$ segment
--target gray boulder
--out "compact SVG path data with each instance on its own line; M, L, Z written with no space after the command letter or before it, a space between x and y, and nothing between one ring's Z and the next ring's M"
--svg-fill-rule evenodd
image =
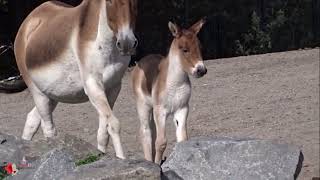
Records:
M69 180L100 180L104 179L113 180L160 180L161 168L157 165L153 163L147 161L141 160L132 160L126 159L126 160L106 158L107 157L91 164L81 166L76 169L73 173L69 174L62 179Z
M5 164L6 162L19 163L20 161L23 157L23 155L21 151L21 147L23 146L22 141L17 138L17 137L10 135L0 133L0 166Z
M97 148L89 143L78 138L74 136L66 134L64 135L60 135L56 137L52 138L29 141L20 140L21 139L11 135L0 133L0 166L5 162L10 162L18 164L24 159L31 163L32 162L38 159L43 155L49 152L53 149L58 148L63 148L70 153L70 154L76 161L84 158L91 154L98 155L102 154Z
M24 141L14 136L4 134L0 134L0 163L9 162L19 165L28 165L21 168L16 175L8 177L8 179L19 180L33 180L52 179L56 180L65 179L88 179L92 180L107 179L137 179L156 180L160 179L161 173L161 168L156 164L142 160L123 160L110 157L112 156L104 155L100 160L93 163L76 167L75 165L75 161L82 160L88 157L88 155L95 155L100 157L101 152L97 150L94 146L73 136L67 135L59 136L52 139L32 141Z
M63 148L71 154L72 156L76 161L84 158L91 154L97 155L102 154L96 147L89 143L75 136L67 134L63 134L52 138L42 139L34 141L26 141L24 142L23 151L25 156L28 157L39 157L55 148Z
M18 171L17 175L9 177L11 178L9 179L18 180L32 180L57 179L61 179L69 173L73 172L75 168L75 164L73 158L68 152L67 150L63 149L53 149L53 150L45 154L38 160L30 164L32 165L26 169L25 169Z
M222 138L197 138L177 144L172 153L162 166L162 170L164 175L164 179L205 180L210 180L214 179L221 180L237 180L241 179L250 180L265 180L276 179L287 180L296 179L301 169L303 158L302 154L299 148L291 145L277 143L265 140L242 139Z
M144 180L160 180L161 168L157 165L153 163L142 160L124 160L112 158L105 157L98 161L89 164L76 167L73 159L68 150L64 149L53 149L53 150L45 154L31 164L30 167L22 169L15 175L8 178L10 180L43 180L47 179L54 180L86 180L84 179L97 180L107 179L114 180Z

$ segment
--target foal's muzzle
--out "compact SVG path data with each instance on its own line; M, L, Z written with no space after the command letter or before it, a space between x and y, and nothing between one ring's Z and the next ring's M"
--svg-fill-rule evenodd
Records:
M198 63L200 64L197 64L193 70L192 75L197 78L203 77L206 73L207 75L207 69L204 65L203 63Z

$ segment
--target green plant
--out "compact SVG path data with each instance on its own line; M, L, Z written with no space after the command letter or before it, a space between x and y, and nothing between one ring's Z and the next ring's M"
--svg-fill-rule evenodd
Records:
M239 55L247 55L265 53L269 52L271 49L271 40L270 35L267 31L263 30L262 29L260 23L260 19L254 10L254 12L252 13L250 25L248 32L242 35L241 40L237 40L235 41L236 49L236 54Z
M88 156L83 159L79 160L75 163L77 167L78 166L92 163L100 159L101 157L100 153L99 155L89 154Z
M7 176L8 178L8 175L4 169L5 168L0 167L0 180L4 180Z

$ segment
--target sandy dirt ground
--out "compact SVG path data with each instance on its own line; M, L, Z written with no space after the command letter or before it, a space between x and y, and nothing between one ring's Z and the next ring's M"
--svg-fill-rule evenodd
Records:
M304 163L299 179L310 179L315 176L319 176L319 67L320 53L319 49L286 52L244 57L206 61L209 73L202 79L192 79L193 89L190 112L188 120L188 131L190 137L201 136L217 136L248 137L274 140L300 146L304 155ZM58 133L68 133L84 139L96 146L96 134L98 125L97 114L90 103L73 105L60 103L54 113L54 120ZM124 76L122 89L115 106L115 113L120 120L122 129L121 135L126 155L130 157L143 157L138 132L139 123L134 102L129 73ZM19 136L21 135L27 113L31 110L34 105L30 92L26 91L12 95L0 94L0 131ZM167 156L175 143L175 128L171 119L167 123L168 147L166 153ZM34 138L44 138L40 129ZM107 150L114 154L111 143Z

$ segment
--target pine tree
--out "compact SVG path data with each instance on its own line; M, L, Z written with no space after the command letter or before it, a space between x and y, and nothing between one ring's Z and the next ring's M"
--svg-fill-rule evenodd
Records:
M250 27L247 33L243 34L241 40L237 40L235 41L236 47L236 54L241 55L260 54L269 52L271 49L271 41L269 33L265 32L261 27L260 23L260 19L256 12L254 11L251 16L251 22Z

